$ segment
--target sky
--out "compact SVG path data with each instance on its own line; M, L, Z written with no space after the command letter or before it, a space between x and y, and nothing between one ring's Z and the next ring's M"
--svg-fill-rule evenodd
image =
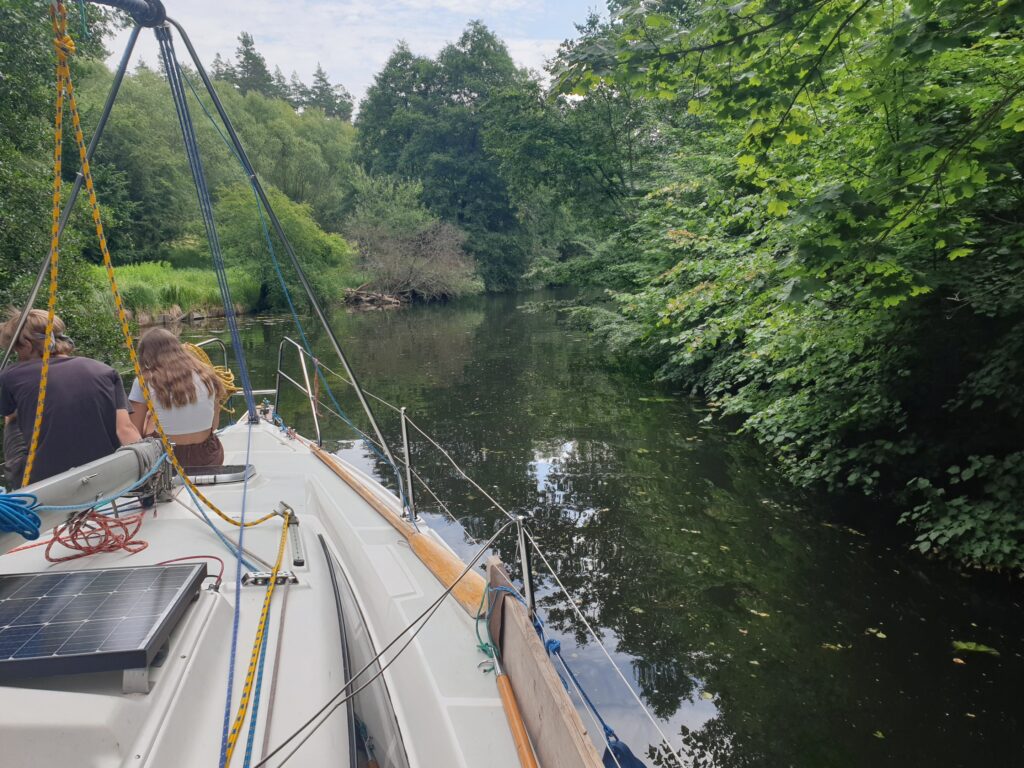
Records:
M480 19L505 41L514 60L520 65L540 71L562 41L575 35L574 23L581 23L591 10L604 10L602 0L164 0L169 15L183 25L207 67L218 52L229 59L234 56L239 31L249 32L271 69L279 65L287 79L294 69L307 84L318 62L322 64L331 82L344 84L358 103L399 40L405 40L415 54L434 56L446 43L456 40L470 19ZM155 68L159 56L152 32L144 29L132 62L142 59ZM116 66L128 36L127 29L110 42L110 66ZM179 57L188 54L180 44L176 46Z

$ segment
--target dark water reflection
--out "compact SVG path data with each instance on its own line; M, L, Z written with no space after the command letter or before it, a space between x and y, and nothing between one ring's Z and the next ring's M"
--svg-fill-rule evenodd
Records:
M337 316L335 325L366 388L400 405L510 510L530 515L532 529L617 664L690 764L713 766L1003 766L1022 764L1021 605L845 527L825 502L804 499L771 474L755 446L707 420L699 406L656 389L633 375L603 366L595 342L547 308L531 312L524 303L552 297L534 295L485 299L399 312ZM549 581L543 583L540 597L550 634L562 638L564 652L603 714L638 755L658 741L657 733ZM413 442L414 465L474 536L487 538L502 520L421 439ZM278 342L291 321L259 319L245 323L244 339L256 387L272 387ZM281 402L285 420L312 435L312 422L299 394L291 391ZM434 514L431 522L462 552L471 550L461 529ZM999 650L1001 656L952 652L953 640L980 642ZM351 431L327 418L324 438L348 441ZM397 446L398 420L382 409L380 415L387 437ZM334 365L323 336L313 333L317 353ZM373 457L356 445L344 452L370 466ZM338 395L353 419L359 410L349 392ZM506 562L516 560L511 539L499 547ZM421 492L421 509L439 511Z

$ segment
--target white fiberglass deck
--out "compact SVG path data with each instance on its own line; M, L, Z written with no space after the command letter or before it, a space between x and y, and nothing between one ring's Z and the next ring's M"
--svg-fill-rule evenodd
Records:
M0 687L0 739L4 765L106 767L123 766L216 766L219 758L235 600L242 600L231 717L235 714L266 588L255 585L235 590L235 562L210 529L198 519L184 489L178 488L173 501L161 503L146 518L139 536L150 544L141 554L103 554L55 565L45 562L42 546L0 557L0 573L46 572L152 564L188 555L217 555L228 565L221 591L203 590L172 633L163 663L150 669L150 693L123 693L121 672L17 680ZM364 614L374 649L380 650L444 590L408 547L403 537L305 447L265 422L252 427L249 459L257 473L248 483L247 517L263 516L283 501L296 511L306 565L293 568L289 544L281 569L294 571L300 583L278 587L273 600L252 764L280 743L341 689L344 680L336 603L320 535L341 564ZM384 675L410 766L512 766L518 763L492 675L481 673L472 619L449 597L415 640ZM349 766L351 760L346 707L339 707L286 763L293 766ZM401 746L389 735L382 709L371 707L361 715L381 766L401 765ZM244 531L244 548L269 565L276 559L282 524L276 519ZM227 463L244 464L249 426L238 423L223 433ZM223 511L238 517L244 487L239 483L203 489ZM232 765L242 766L248 730L245 726ZM219 530L236 539L239 529L213 518ZM267 763L275 767L298 743L297 739ZM208 560L213 575L220 565ZM353 672L363 665L353 658Z

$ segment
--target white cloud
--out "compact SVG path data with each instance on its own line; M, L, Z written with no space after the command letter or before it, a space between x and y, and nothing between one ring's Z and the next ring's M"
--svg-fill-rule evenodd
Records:
M279 65L287 78L294 69L307 82L319 61L333 82L342 83L359 100L400 39L407 41L416 54L433 55L448 42L457 38L470 18L481 18L506 40L513 58L521 65L540 71L546 59L553 55L562 39L574 33L567 13L583 18L586 6L574 14L564 4L546 0L424 0L296 0L292 2L253 2L249 0L168 0L168 12L185 27L204 63L208 66L218 52L230 58L236 46L238 32L245 30L254 36L257 47L272 68ZM136 55L154 66L158 60L157 48L151 32L144 29ZM111 65L115 65L128 34L125 30L112 43ZM179 45L178 56L184 58L188 53Z

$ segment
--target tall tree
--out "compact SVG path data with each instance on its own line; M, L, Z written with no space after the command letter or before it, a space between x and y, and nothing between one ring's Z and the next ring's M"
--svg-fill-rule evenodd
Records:
M224 59L219 52L215 56L211 68L211 73L213 78L227 82L234 82L235 76L235 72L231 63Z
M290 77L287 90L287 99L294 109L299 109L305 105L309 96L309 88L299 77L297 72L293 71Z
M404 43L398 46L368 91L357 122L366 168L373 173L388 173L422 180L424 204L436 215L468 232L467 249L473 254L489 290L502 290L516 285L526 266L527 256L516 212L495 158L488 154L484 145L484 104L506 87L512 87L524 81L503 43L481 22L472 22L456 42L444 47L435 60L414 56Z
M273 77L274 90L273 97L288 100L290 93L289 85L283 74L282 70L279 66L275 66Z
M312 83L305 94L303 105L309 107L322 110L326 116L339 118L346 121L350 121L353 110L353 99L347 90L340 84L331 84L326 72L318 61Z
M232 68L234 72L233 83L243 95L252 91L268 97L280 97L277 86L264 57L256 49L253 37L249 33L242 31L238 38L238 45L236 52L235 62Z

